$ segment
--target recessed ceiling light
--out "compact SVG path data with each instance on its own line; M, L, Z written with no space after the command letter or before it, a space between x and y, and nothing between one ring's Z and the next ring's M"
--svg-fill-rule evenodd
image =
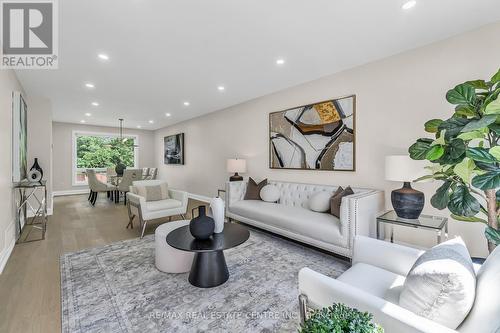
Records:
M94 106L99 106L99 103L97 102L92 102L91 105Z
M87 121L83 120L80 120L80 123L85 123Z
M102 54L98 54L98 58L102 60L106 60L105 61L109 60L109 56L106 54L100 53Z
M186 101L182 103L185 105L183 106L189 106L190 104L190 102Z
M165 117L170 117L172 115L169 113L164 114L167 116Z
M140 129L143 127L141 125L137 125L137 128Z
M276 60L276 64L279 65L283 65L285 62L285 60L281 58L280 58Z
M225 87L223 86L219 86L216 88L220 91L224 91L225 89Z
M148 122L151 124L155 123L154 122L154 120L149 120Z
M85 86L88 88L95 88L95 85L92 83L85 83Z
M93 114L90 113L85 113L85 116L89 117Z
M403 4L402 7L403 10L407 10L412 8L416 5L417 1L416 0L413 0L409 1Z

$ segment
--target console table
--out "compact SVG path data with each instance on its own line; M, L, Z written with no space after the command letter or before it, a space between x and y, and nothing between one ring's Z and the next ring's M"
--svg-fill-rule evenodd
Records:
M46 231L48 218L47 213L47 194L46 181L43 180L38 182L25 181L13 183L13 188L18 194L16 197L16 225L18 233L17 236L17 243L23 243L41 240L45 239L45 235ZM32 229L37 229L41 231L41 237L36 239L29 239ZM25 236L21 238L24 229L26 225L31 226L31 228ZM32 215L30 222L28 222L27 215L28 210Z
M189 282L194 286L202 288L209 288L218 286L228 281L229 275L223 251L237 246L245 242L250 236L248 229L240 225L231 223L226 223L222 233L214 234L207 240L196 240L191 234L189 230L189 225L178 228L170 232L166 237L166 241L170 246L183 251L194 252L195 254L189 276Z

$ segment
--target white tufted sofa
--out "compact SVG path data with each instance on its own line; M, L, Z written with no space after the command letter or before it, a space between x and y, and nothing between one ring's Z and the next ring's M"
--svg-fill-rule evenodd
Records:
M369 189L353 188L354 194L343 198L341 206L341 218L339 219L328 213L320 213L312 211L308 208L308 201L311 195L319 191L326 191L332 195L338 187L332 186L275 181L267 182L276 186L280 191L280 199L278 203L270 203L258 200L243 200L246 191L247 181L226 183L227 217L310 245L348 257L352 256L353 239L355 235L374 236L376 217L385 210L384 191Z

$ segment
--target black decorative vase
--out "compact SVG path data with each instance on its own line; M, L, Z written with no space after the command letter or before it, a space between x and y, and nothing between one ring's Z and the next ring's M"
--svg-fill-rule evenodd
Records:
M115 168L115 173L116 171L117 176L123 176L124 172L125 168L126 170L126 164L125 166L122 162L118 162Z
M206 206L200 206L192 209L192 216L194 216L194 210L198 208L198 217L191 219L189 226L190 232L195 239L200 240L205 240L214 234L215 223L212 217L206 216Z
M400 189L392 191L391 195L391 199L393 207L398 217L406 219L418 219L423 209L425 201L424 193L421 192L412 188L409 182L405 182L403 187Z
M34 162L33 166L30 169L30 171L34 171L34 170L38 171L41 174L40 181L43 177L43 170L38 163L38 158L36 158L35 157Z

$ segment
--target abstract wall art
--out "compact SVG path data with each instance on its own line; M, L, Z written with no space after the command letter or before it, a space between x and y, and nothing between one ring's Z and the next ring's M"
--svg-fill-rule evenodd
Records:
M269 164L271 169L291 169L349 171L355 171L355 119L356 95L320 102L271 113L269 119L270 140L269 145Z
M172 135L164 137L164 164L184 165L184 133L180 133L178 134Z

